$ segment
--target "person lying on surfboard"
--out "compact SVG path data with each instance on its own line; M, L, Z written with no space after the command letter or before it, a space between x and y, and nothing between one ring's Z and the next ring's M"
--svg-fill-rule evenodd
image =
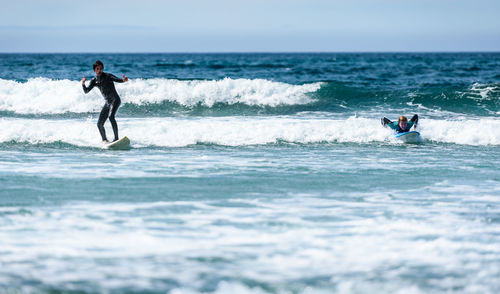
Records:
M418 121L418 116L416 113L410 120L408 123L408 119L404 116L400 116L398 120L398 122L393 122L385 117L381 118L381 122L384 127L390 126L389 127L394 130L398 133L409 132L412 127L417 127Z
M87 88L85 84L86 80L85 75L81 81L85 95L95 87L99 88L99 89L106 101L100 113L97 125L103 142L108 142L105 131L104 126L105 121L109 118L114 132L114 141L118 141L118 127L115 119L115 115L121 103L121 100L114 86L114 82L122 83L128 81L128 79L124 74L122 80L112 74L103 72L104 66L100 60L97 60L93 65L93 69L97 76L90 80L90 84Z

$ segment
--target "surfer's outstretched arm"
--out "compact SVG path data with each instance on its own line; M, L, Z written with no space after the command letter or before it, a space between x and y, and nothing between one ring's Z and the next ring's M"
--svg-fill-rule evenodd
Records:
M122 82L127 82L128 80L128 78L124 75L123 74L123 79L121 79L112 74L108 73L109 76L113 82L124 83Z
M392 129L397 129L397 122L394 122L385 117L384 116L381 120L381 124L385 127L390 127Z
M394 121L394 122L385 117L384 116L381 120L381 124L385 127L388 127L394 130L397 130L398 128L398 122Z
M82 82L82 86L85 94L87 94L89 92L95 87L96 83L96 79L94 77L90 82L90 83L89 87L86 87L85 82L86 81L85 77L83 77Z
M384 117L380 119L380 124L381 122L384 127L385 127L392 122L391 121L391 120L386 117Z

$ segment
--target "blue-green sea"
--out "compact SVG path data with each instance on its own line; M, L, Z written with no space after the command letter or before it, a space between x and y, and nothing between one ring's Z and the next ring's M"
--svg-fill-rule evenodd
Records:
M465 293L500 293L500 53L355 53L247 54L0 54L0 293L157 293L278 294L348 293ZM93 78L92 64L99 58L104 64L104 71L129 78L129 82L115 84L123 103L116 114L120 135L131 139L131 150L104 150L96 124L104 100L97 88L85 96L81 86L81 77ZM411 116L419 114L418 129L423 139L420 144L406 144L396 140L391 130L380 125L381 116L396 121L399 115ZM109 137L113 133L108 120L105 125Z

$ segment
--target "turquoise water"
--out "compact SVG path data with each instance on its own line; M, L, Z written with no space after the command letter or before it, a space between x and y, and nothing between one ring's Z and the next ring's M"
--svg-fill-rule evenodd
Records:
M498 293L500 289L500 147L500 53L460 54L56 54L52 55L0 54L0 293L453 293ZM104 61L105 70L118 76L125 72L131 81L116 86L123 103L117 116L121 135L127 135L132 141L131 151L103 151L95 122L103 102L98 90L84 95L79 82L82 76L92 77L91 64L98 58ZM401 144L380 123L381 115L394 119L400 114L410 116L418 112L423 144Z

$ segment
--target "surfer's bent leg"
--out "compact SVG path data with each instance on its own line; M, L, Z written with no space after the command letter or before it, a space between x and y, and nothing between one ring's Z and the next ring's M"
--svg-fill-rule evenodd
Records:
M118 132L118 128L117 123L115 119L115 115L121 103L121 100L118 98L116 98L113 102L111 106L111 113L109 117L113 130L114 134L114 141L120 140L119 139Z
M97 124L97 125L103 141L105 141L107 140L104 125L105 122L108 117L110 111L110 107L109 103L106 103L103 107L99 116L99 118Z

